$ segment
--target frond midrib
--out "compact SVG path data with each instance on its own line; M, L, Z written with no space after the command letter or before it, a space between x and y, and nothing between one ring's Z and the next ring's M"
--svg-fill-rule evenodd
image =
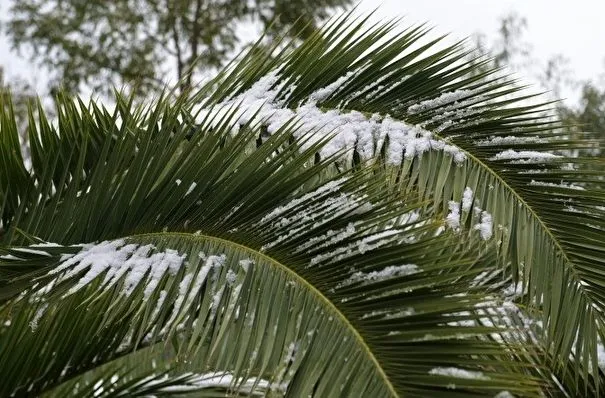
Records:
M235 247L241 250L251 252L290 275L305 287L335 314L345 325L352 333L373 364L374 364L378 373L385 383L389 391L393 397L399 397L398 393L378 360L363 337L345 315L322 292L300 275L286 265L259 251L234 241L209 235L201 234L195 234L183 232L153 232L134 235L129 236L128 239L134 239L148 237L177 236L185 237L191 239L203 239L213 241Z
M571 272L575 284L582 286L581 278L577 271L573 266L574 262L568 255L558 238L554 235L550 229L530 204L499 174L468 149L458 144L451 142L467 155L470 160L475 162L490 174L506 188L530 213L530 214L538 223L552 241L555 247L562 255ZM431 130L431 134L437 139L443 141L447 141L447 137L441 135ZM369 113L359 110L347 108L346 111L356 111L368 116ZM322 111L329 110L333 110L333 107L319 107ZM582 293L590 297L589 293L582 289Z
M504 178L493 169L467 149L458 144L454 144L468 156L470 160L475 162L490 174L507 189L511 192L514 197L530 212L530 214L538 223L552 241L556 249L560 252L572 274L575 284L582 286L581 279L577 271L573 266L574 262L568 255L564 248L558 239L534 209ZM445 140L447 138L433 132L432 133L435 137L441 140ZM583 289L581 291L590 298L590 294Z

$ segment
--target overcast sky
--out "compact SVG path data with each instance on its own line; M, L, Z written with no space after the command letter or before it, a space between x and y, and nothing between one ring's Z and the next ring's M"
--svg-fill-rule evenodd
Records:
M499 26L499 18L514 11L527 19L528 27L525 38L533 47L532 55L544 62L555 54L561 54L570 59L570 66L580 79L596 78L605 71L605 25L602 20L605 15L605 0L423 0L419 1L401 0L362 0L360 9L364 11L378 7L377 17L388 18L395 16L404 16L404 22L427 22L436 27L437 31L444 33L452 33L454 37L463 38L469 36L476 32L483 32L490 38L496 37Z
M562 54L570 59L571 68L579 79L596 79L605 69L605 25L602 20L605 13L605 0L420 0L361 0L360 11L369 11L378 7L375 19L387 19L402 15L406 24L428 22L435 27L438 33L451 33L454 38L463 38L478 32L486 33L489 42L497 36L498 20L502 16L514 10L528 20L528 28L525 39L532 44L533 50L532 55L544 63L550 57L556 54ZM0 65L4 65L9 79L16 75L24 76L40 89L44 84L44 78L34 66L11 53L5 37L0 36ZM0 16L6 15L7 0L0 0Z

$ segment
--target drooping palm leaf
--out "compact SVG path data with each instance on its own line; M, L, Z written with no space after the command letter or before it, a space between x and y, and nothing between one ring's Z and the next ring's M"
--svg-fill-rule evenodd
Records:
M204 101L202 108L223 107L240 102L246 108L240 120L247 120L256 109L267 121L269 129L278 127L288 111L321 132L335 134L334 145L348 153L346 168L357 160L386 153L386 162L399 169L399 178L393 180L399 192L415 192L431 200L437 211L447 212L449 200L460 201L466 188L470 188L474 205L492 215L494 240L500 245L504 265L515 279L523 282L526 292L524 302L540 310L544 327L546 349L555 359L547 365L558 372L572 364L574 372L587 380L603 371L598 368L597 345L605 335L604 211L605 193L600 188L602 158L568 157L574 148L591 148L602 143L589 139L569 139L548 116L546 105L527 105L524 101L531 99L508 78L499 77L495 70L477 74L470 73L474 64L465 60L466 52L459 45L435 51L433 41L423 46L424 30L415 28L391 36L392 24L367 29L364 24L345 18L335 20L332 25L292 52L266 59L246 60L232 68L236 73L221 77L216 91L209 95L205 89L195 101ZM402 123L389 131L392 118ZM572 354L584 359L569 362ZM604 388L601 380L594 389Z
M43 244L6 248L2 267L10 288L21 281L30 287L24 297L15 294L5 304L4 322L11 323L1 336L9 342L22 335L19 345L4 344L0 361L11 381L3 386L6 394L49 390L108 361L116 361L115 373L128 361L128 354L149 347L148 362L159 358L181 372L194 370L201 374L228 372L233 375L232 390L251 378L268 381L276 393L332 395L362 392L379 396L406 392L411 395L446 394L453 379L460 390L479 394L504 388L530 394L539 386L531 379L519 384L520 374L496 358L510 355L500 345L477 338L494 330L447 324L475 317L473 307L484 303L485 294L469 289L471 279L483 268L458 249L457 237L431 237L433 227L408 215L415 209L383 189L379 172L345 173L338 179L304 189L332 160L307 167L318 145L300 154L298 142L283 146L292 133L277 134L258 149L247 151L255 141L255 134L241 135L220 146L219 133L207 131L191 141L179 140L172 154L166 155L167 165L183 172L137 168L145 164L146 150L128 151L131 139L144 148L162 136L143 131L140 136L108 137L115 144L113 158L101 158L88 179L73 177L82 185L58 199L56 194L38 213L29 212L18 219L35 238L65 242L105 239L134 232L156 231L158 219L170 229L202 228L204 235L168 232L142 235L79 248ZM131 198L142 186L125 184L124 173L140 172L137 181L145 181L148 173L166 174L169 184L153 178L146 189L144 209L116 205L120 198ZM447 376L448 369L459 367L490 373L470 373L474 378ZM84 229L73 222L103 216L114 229L99 223ZM182 213L191 219L185 224L178 212L185 203L173 199L191 195L194 204ZM300 353L298 363L283 362L292 346ZM407 216L410 222L393 224L390 230L384 230L385 223ZM99 171L103 171L104 190L94 189ZM33 221L51 218L54 225L67 217L63 224L50 226ZM130 164L124 169L106 170L109 163ZM430 374L431 369L446 369L444 377ZM337 354L345 365L333 366ZM141 216L128 217L130 211L141 211ZM27 236L14 236L13 241L24 241ZM425 355L443 350L436 358ZM426 248L439 247L427 256ZM118 378L130 384L130 377ZM118 216L124 223L111 221Z
M3 225L0 267L1 327L0 365L10 381L3 392L44 392L61 395L78 388L82 394L162 394L165 388L201 388L194 394L234 392L309 395L493 396L502 390L529 395L602 391L602 371L596 365L596 345L602 330L599 261L591 251L600 250L599 191L578 191L575 185L597 176L568 165L590 165L591 159L563 158L549 153L585 144L563 140L532 106L513 107L518 89L489 73L466 78L470 70L459 46L431 53L435 43L418 46L426 33L419 27L390 38L394 25L369 29L344 17L296 49L272 53L253 50L192 99L162 100L144 109L118 97L115 113L64 98L57 129L43 119L30 128L34 169L28 172L14 151L16 134L9 108L3 106L0 140L6 178L0 181ZM503 275L494 267L526 282L528 289L517 301L520 316L542 314L547 338L520 338L526 328L501 311ZM99 289L108 271L92 278L103 265L103 256L92 256L92 263L70 262L64 255L86 256L92 243L106 240L116 257L115 268L125 272L112 286ZM166 272L148 296L143 280L161 266L161 254L184 257L173 273ZM570 243L580 231L591 239L585 252ZM510 148L524 153L521 163L502 159ZM574 210L566 219L553 217L571 199ZM46 291L58 269L70 276ZM565 327L580 327L578 343ZM446 223L459 232L444 231L437 225ZM149 266L142 274L135 264Z

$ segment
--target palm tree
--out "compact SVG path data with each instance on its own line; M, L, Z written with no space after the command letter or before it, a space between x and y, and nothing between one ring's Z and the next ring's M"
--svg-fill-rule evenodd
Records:
M115 110L65 97L59 99L57 123L48 122L41 108L28 126L33 166L24 167L10 102L0 106L0 396L231 396L354 397L603 396L605 376L598 359L605 336L605 214L601 172L590 171L601 159L564 156L574 149L596 145L587 139L569 140L549 116L547 104L527 104L533 97L496 69L476 70L488 60L469 61L463 45L440 46L422 25L397 32L397 23L370 26L345 14L298 46L277 41L272 48L253 47L190 98L163 96L144 106L117 94Z

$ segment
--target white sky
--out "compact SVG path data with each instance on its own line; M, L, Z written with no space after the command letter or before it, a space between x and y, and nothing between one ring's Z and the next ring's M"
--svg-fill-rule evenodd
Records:
M544 62L555 54L561 54L570 59L570 66L578 79L595 79L605 71L605 25L602 20L605 15L605 0L423 0L419 1L401 0L361 0L360 11L369 11L378 7L376 17L387 19L397 16L404 16L404 23L429 22L439 33L450 33L457 38L465 38L476 32L484 32L490 42L497 36L499 18L514 11L527 19L528 26L524 39L532 45L532 56Z
M420 0L361 0L359 11L370 11L378 7L375 19L387 20L399 16L404 16L404 24L427 22L436 27L435 33L452 33L453 38L464 38L476 32L486 33L489 43L496 37L500 17L513 11L525 17L529 23L524 40L532 44L532 56L545 63L547 59L556 54L561 54L571 59L570 67L576 74L577 79L597 79L599 75L605 71L605 25L602 20L605 15L605 0L600 0ZM17 75L24 77L40 90L44 87L45 79L43 73L29 62L10 52L6 37L0 36L0 63L5 69L8 80ZM0 0L0 20L7 11L8 0Z

